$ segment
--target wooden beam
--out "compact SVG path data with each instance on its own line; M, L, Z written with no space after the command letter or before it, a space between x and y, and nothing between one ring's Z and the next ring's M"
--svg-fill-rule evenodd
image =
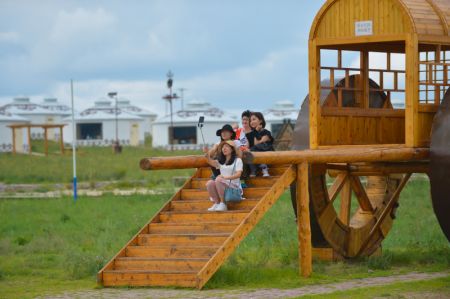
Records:
M340 210L339 217L342 222L346 225L349 225L350 218L351 204L351 198L352 194L351 185L348 179L344 182L340 195L341 195L340 200Z
M272 164L276 165L285 164L299 164L303 162L316 163L343 163L366 162L386 162L409 161L416 161L427 160L429 157L429 148L409 148L399 145L384 145L376 146L372 145L368 146L360 145L362 146L340 146L328 147L316 150L288 151L266 152L245 152L243 155L243 160L248 163L263 164ZM206 159L202 154L195 156L152 157L148 158L143 158L140 163L141 170L175 169L195 168L208 166Z
M361 74L361 78L362 100L363 98L362 105L363 103L362 108L367 109L369 108L369 55L368 51L361 51L360 54L360 62Z
M406 75L405 90L406 88L405 97L406 101L405 102L406 109L405 110L405 142L406 146L411 147L419 146L419 133L418 108L419 100L418 83L419 79L418 74L419 70L418 63L419 65L418 48L418 39L416 34L409 34L406 43Z
M44 151L46 156L48 156L48 138L47 129L48 128L44 127Z
M331 203L334 201L341 190L343 186L347 179L347 172L340 172L337 176L333 184L328 190L329 198Z
M297 198L298 224L299 252L300 274L304 277L309 277L312 272L312 254L311 233L310 220L309 199L310 201L309 192L309 164L305 162L297 166L297 194L300 196Z
M356 196L360 206L363 211L372 212L374 212L374 209L366 193L364 188L361 183L359 177L351 176L349 179L352 189L354 192Z
M64 150L63 135L63 127L60 127L60 148L61 154L64 154Z
M29 127L27 127L27 132L28 148L29 146L28 153L30 154L32 153L31 140L31 128Z
M319 145L319 132L320 110L320 51L316 44L315 40L310 40L309 43L309 115L310 137L310 149L316 149Z
M303 162L314 163L342 163L365 162L385 162L408 161L414 161L427 160L429 157L429 148L387 147L345 146L347 147L332 147L328 149L293 151L265 152L248 152L244 153L243 158L245 162L257 164L299 164Z
M15 156L16 152L16 139L15 128L13 127L11 127L12 131L12 152Z
M362 244L360 249L359 250L358 255L363 251L364 251L368 244L372 238L373 234L379 229L385 218L391 211L394 205L394 203L398 201L398 198L401 192L405 186L411 176L411 174L405 174L405 175L397 188L391 196L383 211L382 212L378 217L375 224L371 229L365 240Z

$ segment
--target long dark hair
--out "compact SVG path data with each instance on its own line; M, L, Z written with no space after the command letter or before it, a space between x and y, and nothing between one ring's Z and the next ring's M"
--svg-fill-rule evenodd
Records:
M235 160L237 155L236 150L236 148L228 143L229 142L223 142L219 145L217 159L220 164L232 165L233 164ZM228 145L231 149L231 155L230 159L226 164L226 156L223 154L222 149L224 145Z

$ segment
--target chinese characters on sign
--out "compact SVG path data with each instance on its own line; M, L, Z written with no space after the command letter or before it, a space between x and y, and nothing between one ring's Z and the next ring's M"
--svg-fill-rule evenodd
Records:
M371 21L358 21L360 22L355 22L355 35L357 36L372 35L373 33L373 22Z

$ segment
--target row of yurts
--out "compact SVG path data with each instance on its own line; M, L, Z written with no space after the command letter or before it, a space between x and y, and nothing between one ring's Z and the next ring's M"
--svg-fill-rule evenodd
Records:
M200 148L203 143L202 132L207 146L218 142L215 132L225 124L240 123L240 113L230 113L203 101L189 101L185 108L174 112L171 120L170 114L159 117L155 113L131 104L129 100L119 99L117 103L117 116L115 104L109 100L103 99L95 102L94 106L79 112L75 112L77 146L107 146L112 144L116 137L116 118L117 118L118 136L119 142L123 145L137 146L143 144L146 136L152 135L152 145L155 147L170 148L169 134L171 122L173 122L173 143L175 149L193 149ZM73 141L71 108L54 98L48 98L39 103L32 103L28 97L16 97L12 102L0 107L0 152L7 152L12 150L13 135L10 125L19 124L65 124L63 131L63 140L67 145ZM266 119L267 127L275 136L287 120L294 124L298 115L300 105L295 105L290 101L277 101L271 109L263 111ZM26 152L28 148L28 141L27 128L15 129L16 150ZM44 129L32 127L31 132L31 140L44 138ZM60 129L48 129L47 135L50 140L60 140ZM200 116L204 116L204 125L201 133L197 125Z

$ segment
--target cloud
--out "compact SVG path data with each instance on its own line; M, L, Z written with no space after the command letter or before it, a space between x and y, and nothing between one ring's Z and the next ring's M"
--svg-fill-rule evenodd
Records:
M16 32L0 32L0 43L15 43L19 41L19 34Z
M307 42L309 25L323 1L311 2L307 6L297 1L286 1L282 5L268 1L170 1L136 1L129 5L119 1L82 1L44 2L38 4L18 1L0 5L0 16L4 25L3 32L15 32L17 36L9 35L5 39L16 40L16 47L7 47L0 43L0 97L12 97L18 94L58 96L63 100L69 100L68 83L71 77L76 79L76 94L81 102L90 105L109 91L114 90L151 109L164 110L164 102L160 99L165 92L165 74L170 69L175 72L175 87L187 87L186 98L207 100L218 106L230 109L244 105L269 107L274 100L285 98L303 98L307 89Z

